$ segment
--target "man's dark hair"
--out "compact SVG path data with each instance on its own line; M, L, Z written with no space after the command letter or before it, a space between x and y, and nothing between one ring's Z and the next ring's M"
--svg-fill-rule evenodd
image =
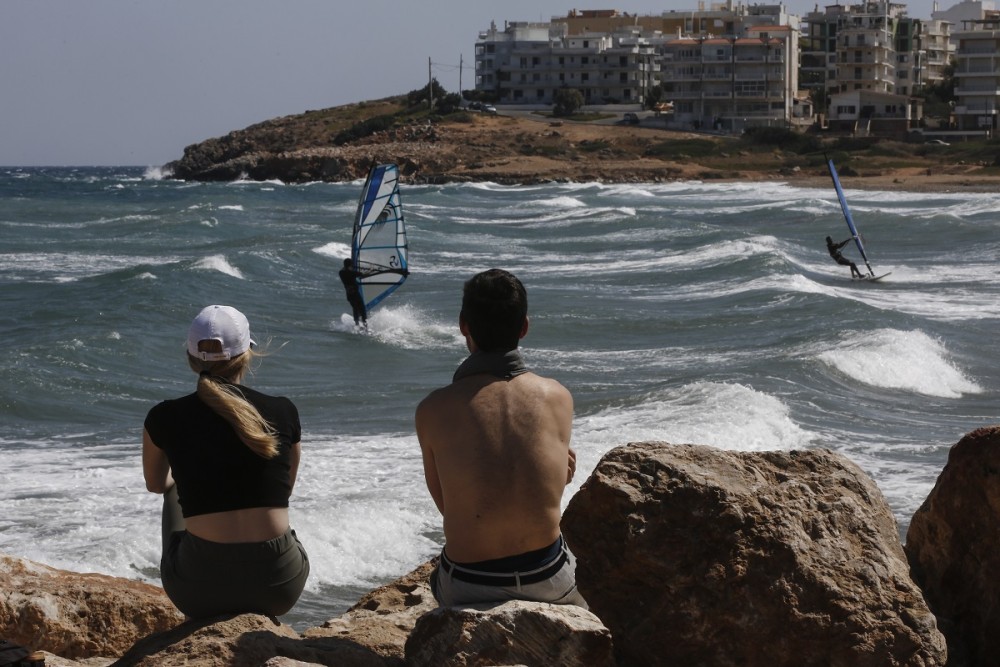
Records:
M527 298L526 291L521 281L512 274L501 269L491 269L475 275L464 284L461 316L478 348L485 352L505 352L516 349L527 313Z

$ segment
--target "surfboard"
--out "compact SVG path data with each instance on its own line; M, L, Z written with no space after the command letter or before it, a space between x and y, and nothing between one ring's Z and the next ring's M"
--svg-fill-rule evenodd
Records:
M861 277L861 280L877 281L887 276L890 272L877 276L872 268L866 252L862 238L857 229L852 216L845 196L832 158L827 157L827 165L838 197L842 212L861 257L864 261L868 271L868 276Z
M396 164L379 164L371 167L361 192L354 220L352 235L352 258L355 269L359 274L358 285L367 313L402 285L409 275L408 244L399 186L399 170Z

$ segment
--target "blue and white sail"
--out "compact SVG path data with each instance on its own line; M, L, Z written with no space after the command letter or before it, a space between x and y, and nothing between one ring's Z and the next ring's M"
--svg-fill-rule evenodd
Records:
M359 274L358 283L363 302L367 312L403 284L409 274L407 238L398 184L399 170L395 164L374 165L370 170L360 197L353 228L352 241L352 258L355 269Z
M852 236L869 272L869 276L874 276L874 272L870 264L860 235L857 230L844 194L837 172L832 159L827 157L827 165L837 193L842 211Z

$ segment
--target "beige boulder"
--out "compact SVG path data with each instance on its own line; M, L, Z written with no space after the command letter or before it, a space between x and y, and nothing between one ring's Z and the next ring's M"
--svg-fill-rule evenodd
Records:
M969 433L951 448L946 465L929 495L913 517L907 533L905 550L913 569L913 577L922 588L927 601L948 641L949 654L955 665L994 667L1000 659L1000 549L1000 426L990 426Z
M406 645L406 664L410 667L482 667L498 665L517 665L573 667L610 667L614 665L610 632L595 615L579 607L535 602L512 601L500 605L440 608L424 615L419 619Z
M183 621L183 617L171 603L161 588L137 581L98 574L83 574L61 570L16 557L0 555L0 636L21 645L70 659L121 656L138 638L173 627Z
M945 641L910 574L892 513L874 482L850 460L825 450L751 453L719 450L711 447L650 442L631 444L609 451L570 503L563 517L564 534L578 558L578 586L592 609L612 632L619 664L766 667L848 666L875 667L944 665L946 658Z

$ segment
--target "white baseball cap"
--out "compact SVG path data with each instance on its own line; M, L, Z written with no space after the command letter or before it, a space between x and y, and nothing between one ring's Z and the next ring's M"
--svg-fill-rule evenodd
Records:
M204 361L212 361L227 360L242 354L255 344L250 335L248 320L241 312L229 306L219 305L212 305L204 308L193 321L189 329L187 340L187 349L189 354ZM209 352L199 350L199 343L204 340L216 340L222 343L222 352Z

